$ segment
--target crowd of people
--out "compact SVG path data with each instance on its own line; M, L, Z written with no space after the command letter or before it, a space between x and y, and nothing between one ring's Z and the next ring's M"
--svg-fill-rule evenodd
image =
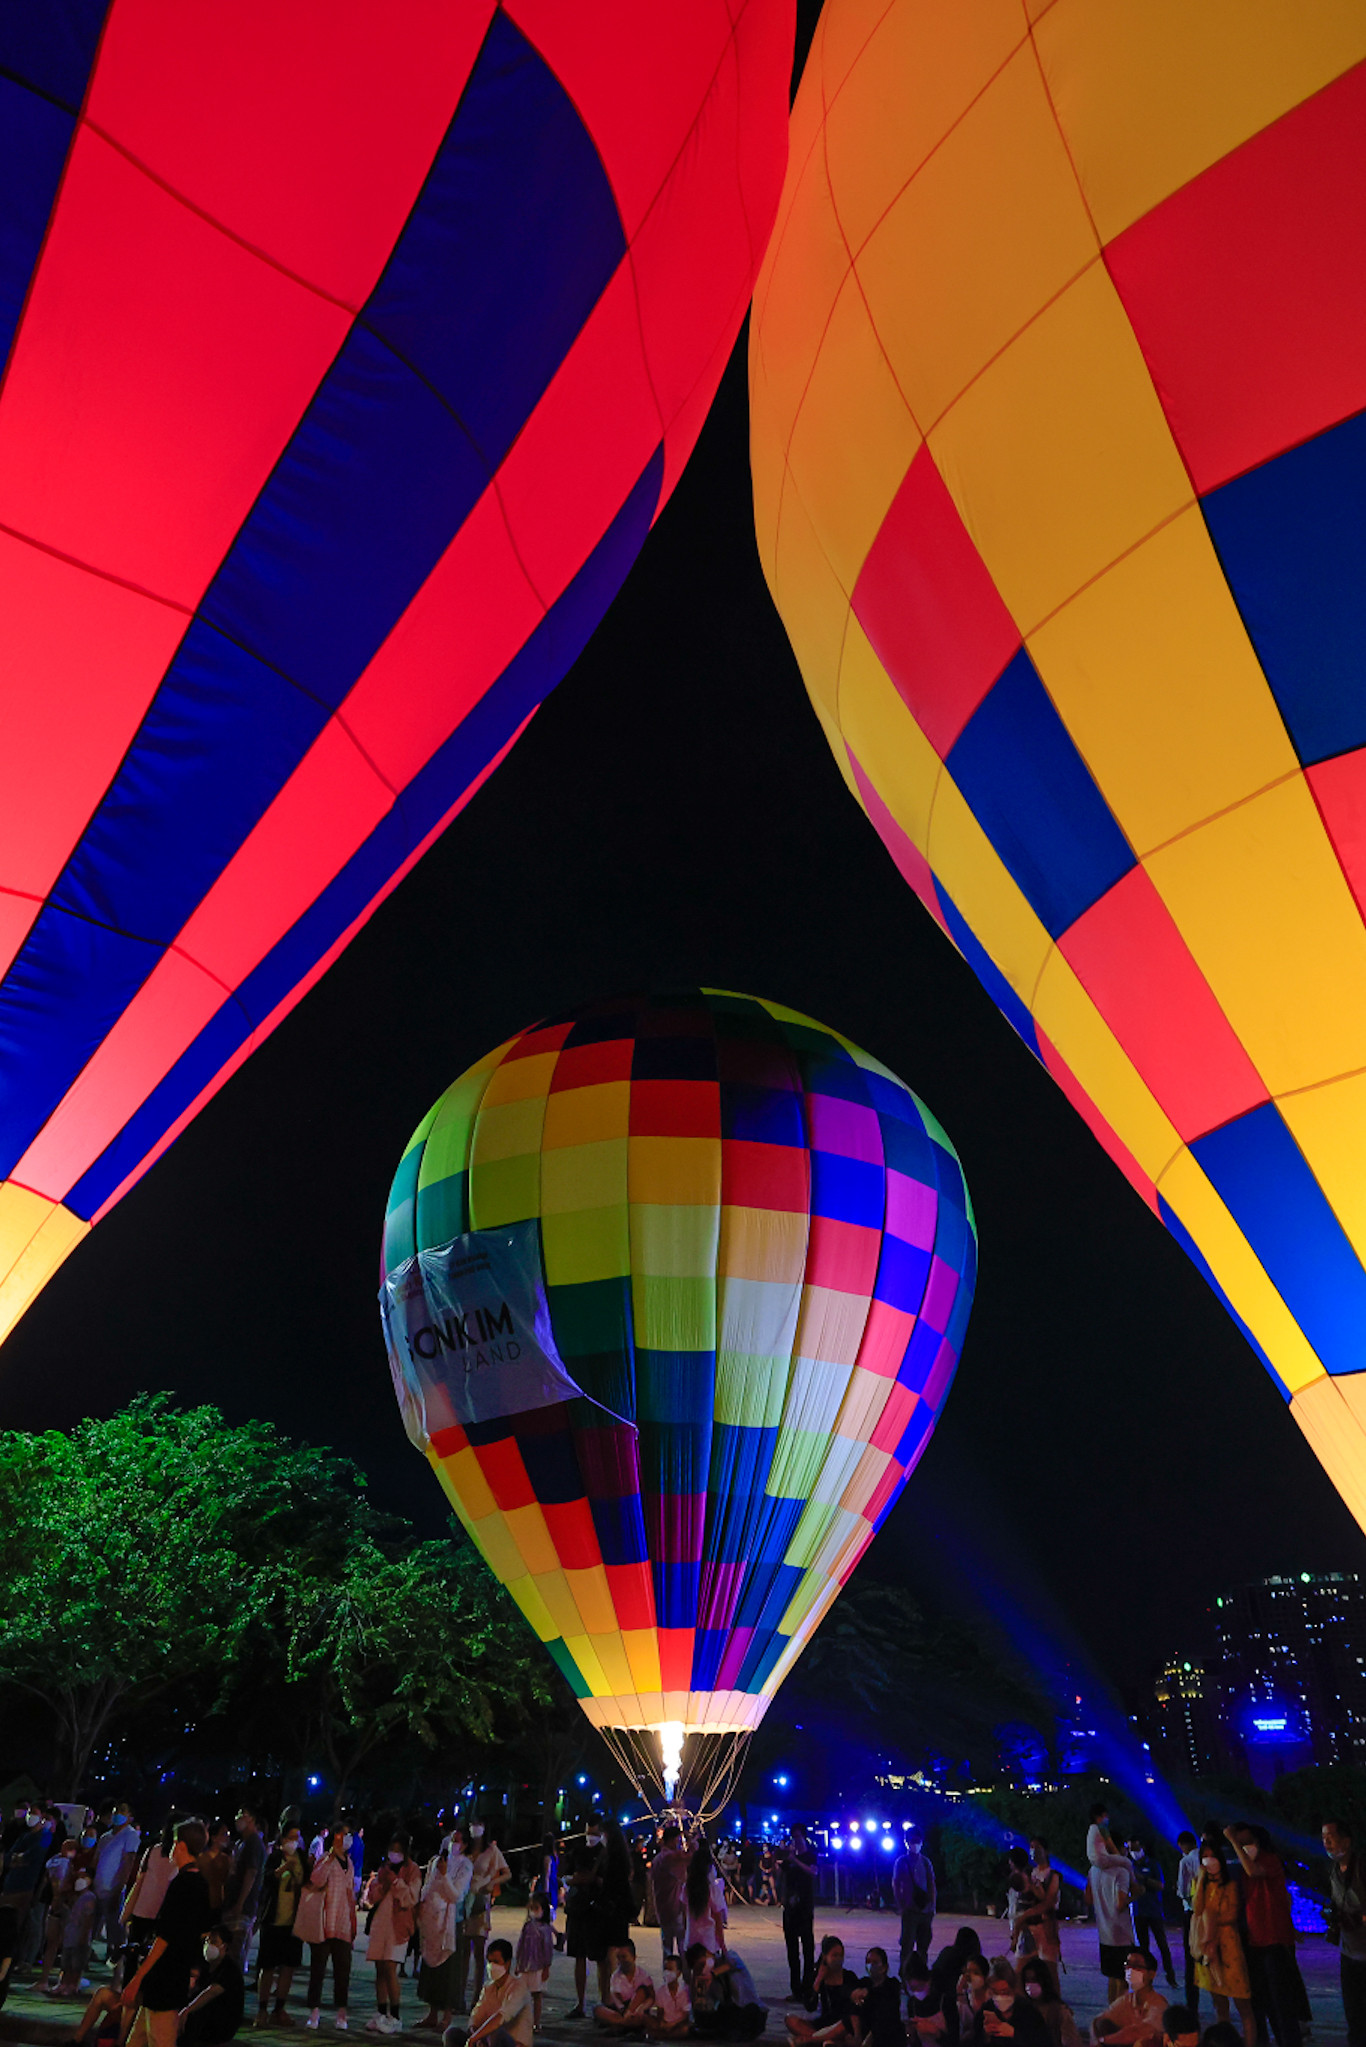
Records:
M359 1819L309 1832L295 1808L273 1821L245 1802L230 1823L177 1815L146 1842L127 1804L102 1810L21 1800L0 1832L0 2001L25 1973L51 1998L83 2004L75 2038L96 2047L225 2047L254 2011L256 2025L319 2029L330 1976L330 2027L346 2033L354 1947L363 1930L376 2003L365 2032L440 2034L446 2047L532 2047L557 1950L571 1960L575 2001L566 2018L643 2039L757 2039L770 2018L730 1934L730 1905L772 1903L781 1913L789 1980L788 2047L997 2047L1082 2047L1078 2026L1063 1994L1062 1879L1042 1838L1007 1851L1001 1954L988 1958L971 1926L933 1954L938 1884L920 1829L908 1824L890 1879L901 1935L894 1965L884 1946L868 1946L856 1972L836 1934L816 1941L817 1848L799 1823L781 1844L711 1843L670 1816L633 1843L609 1820L561 1843L547 1834L525 1872L526 1914L515 1941L492 1937L491 1908L513 1876L490 1821L476 1814L421 1834L385 1826L368 1849ZM1093 1916L1108 2004L1087 2030L1093 2047L1300 2047L1308 2012L1283 1861L1262 1826L1248 1822L1181 1837L1175 1892L1183 1935L1182 1982L1172 1955L1164 1871L1140 1838L1116 1839L1105 1804L1094 1808L1086 1842L1088 1915ZM1349 2047L1366 2047L1366 1869L1342 1820L1323 1828ZM658 1926L659 1969L637 1950L633 1928ZM422 2012L405 2026L401 1984L411 1968ZM290 2010L296 1974L307 1989ZM1202 1997L1214 2012L1202 2034Z

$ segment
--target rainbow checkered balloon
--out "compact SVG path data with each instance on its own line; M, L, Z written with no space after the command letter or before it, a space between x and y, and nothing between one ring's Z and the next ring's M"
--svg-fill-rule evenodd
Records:
M422 1446L462 1522L600 1728L737 1733L752 1729L904 1486L936 1423L962 1346L976 1274L976 1227L957 1155L935 1118L901 1081L847 1039L774 1002L711 989L607 1001L535 1026L477 1062L447 1090L410 1140L392 1186L383 1240L385 1281L458 1239L463 1253L536 1222L544 1297L559 1361L582 1395L421 1435Z

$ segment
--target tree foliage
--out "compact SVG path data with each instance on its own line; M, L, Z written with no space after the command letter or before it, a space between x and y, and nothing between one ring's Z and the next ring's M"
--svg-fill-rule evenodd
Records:
M231 1425L212 1405L178 1410L163 1397L142 1396L108 1419L85 1421L69 1432L0 1433L0 1686L40 1699L53 1715L56 1776L66 1791L80 1791L95 1744L154 1703L183 1694L208 1713L240 1709L248 1728L265 1705L273 1730L288 1729L301 1757L316 1739L343 1785L366 1758L389 1740L412 1736L430 1748L446 1735L486 1740L496 1722L516 1725L544 1693L545 1681L519 1615L463 1537L420 1544L407 1524L372 1510L356 1467L325 1449L288 1442L265 1421Z

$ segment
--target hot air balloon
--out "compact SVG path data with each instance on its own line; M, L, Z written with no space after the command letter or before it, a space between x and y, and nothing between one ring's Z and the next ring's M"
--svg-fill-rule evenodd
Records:
M464 1526L636 1782L713 1810L768 1703L906 1483L943 1405L963 1340L976 1272L975 1224L956 1154L934 1117L896 1077L846 1039L773 1002L697 989L599 1004L526 1030L473 1066L448 1089L413 1135L391 1189L384 1234L381 1300L391 1371L409 1436L428 1458Z
M793 0L502 0L244 0L233 6L154 0L27 0L0 25L0 617L0 1335L71 1249L279 1021L487 776L593 631L687 459L747 305L785 163Z
M795 107L789 173L756 298L751 350L754 505L764 567L840 770L916 894L1136 1188L1228 1305L1357 1519L1366 1527L1366 521L1366 12L1278 0L1130 6L828 2Z

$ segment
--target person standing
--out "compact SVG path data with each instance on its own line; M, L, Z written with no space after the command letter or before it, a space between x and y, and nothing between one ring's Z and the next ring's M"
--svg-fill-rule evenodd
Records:
M485 1947L491 1930L491 1909L511 1871L496 1842L482 1820L476 1819L470 1823L469 1833L472 1873L465 1913L459 1927L455 2012L464 2013L470 1968L473 1963L473 2000L478 2003L483 1983Z
M376 1981L376 2014L367 2024L366 2031L390 2036L402 2030L399 1967L406 1954L422 1889L422 1871L409 1855L407 1837L394 1835L382 1864L372 1873L362 1893L362 1905L369 1908L367 1956L374 1964Z
M529 1902L528 1912L519 1936L515 1960L516 1971L526 1984L532 2000L533 2029L538 2031L541 2023L543 1994L549 1982L554 1951L549 1897L542 1891L534 1891Z
M128 2047L175 2047L181 2013L189 2000L192 1974L202 1959L204 1939L213 1921L207 1882L195 1862L208 1843L203 1823L189 1819L178 1825L171 1855L176 1868L155 1921L150 1951L134 1972L121 1994L121 2004L136 2011Z
M1056 1984L1061 1967L1061 1945L1059 1919L1062 1884L1059 1872L1053 1868L1047 1841L1035 1836L1029 1844L1031 1862L1030 1877L1033 1899L1026 1915L1029 1931L1033 1938L1036 1955L1049 1963Z
M247 1953L259 1906L265 1861L265 1845L260 1832L259 1817L255 1809L244 1804L236 1814L235 1827L238 1841L224 1895L221 1918L232 1934L232 1952L239 1969L245 1974Z
M1195 1979L1195 1963L1191 1947L1191 1900L1200 1872L1200 1857L1196 1835L1184 1829L1177 1837L1177 1845L1180 1851L1177 1879L1177 1892L1182 1914L1184 1961L1184 2009L1199 2017L1198 1986Z
M418 1979L418 1994L428 2002L426 2018L419 2022L418 2030L444 2032L451 2020L455 1999L455 1979L459 1921L472 1877L472 1864L463 1851L463 1842L457 1830L447 1839L427 1869L418 1910L421 1963Z
M93 1937L104 1936L106 1961L112 1963L124 1940L121 1918L124 1896L135 1870L142 1836L133 1821L130 1804L123 1800L114 1807L108 1828L98 1840L95 1853L94 1888L96 1899L96 1917Z
M576 2004L566 2015L570 2019L586 2018L585 2003L588 1961L594 1961L600 1968L607 1949L599 1900L602 1887L603 1851L600 1832L596 1825L590 1827L575 1857L565 1893L566 1951L573 1960Z
M924 1851L923 1831L913 1823L905 1831L903 1852L894 1864L892 1882L894 1902L900 1914L899 1973L904 1979L913 1960L919 1965L921 1973L928 1973L930 1944L937 1903L934 1866Z
M278 1842L265 1861L260 1896L258 1969L258 2027L271 2023L269 2008L272 1989L275 1996L274 2023L282 2026L294 2023L287 2015L287 2000L294 1972L303 1960L303 1943L296 1929L297 1916L312 1865L297 1823L283 1825Z
M704 1835L698 1833L692 1858L688 1862L684 1893L686 1912L684 1951L689 1954L698 1943L715 1955L725 1951L725 1929L728 1922L724 1881Z
M791 2000L809 2004L815 1972L814 1937L814 1907L817 1855L809 1840L803 1823L797 1822L791 1827L788 1846L782 1857L779 1875L783 1930L789 1971Z
M1126 1860L1112 1854L1102 1845L1100 1862L1092 1862L1089 1874L1089 1883L1098 1936L1100 1969L1106 1980L1109 2001L1113 2003L1123 1995L1126 1958L1133 1942L1130 1908L1130 1866Z
M1145 1845L1141 1840L1131 1839L1125 1844L1133 1872L1132 1895L1132 1912L1136 1942L1140 1949L1151 1951L1154 1947L1161 1956L1168 1986L1175 1989L1176 1981L1165 1923L1164 1875L1159 1863L1148 1858Z
M1349 2047L1366 2047L1366 1874L1349 1825L1342 1819L1329 1819L1322 1827L1322 1842L1329 1857L1330 1913L1328 1937L1339 1946L1340 1986Z
M1222 1846L1217 1837L1207 1835L1200 1843L1201 1872L1192 1898L1192 1935L1196 1956L1198 1986L1211 1994L1218 2022L1228 2020L1230 1998L1238 2010L1247 2047L1255 2047L1257 2037L1247 1962L1239 1929L1241 1902L1238 1884L1225 1865Z
M662 1845L652 1864L652 1885L659 1924L663 1960L672 1954L685 1955L686 1904L684 1896L688 1859L683 1843L682 1830L676 1822L670 1822L664 1829Z
M145 1850L136 1876L123 1906L122 1919L127 1947L132 1949L132 1966L136 1966L151 1945L154 1924L167 1890L176 1872L172 1854L176 1827L181 1815L173 1813L164 1825L160 1837ZM197 1858L197 1865L209 1883L212 1904L214 1887L205 1867L207 1854Z
M1298 2009L1299 1983L1294 1954L1295 1931L1283 1864L1265 1828L1259 1825L1233 1823L1224 1830L1242 1868L1249 1972L1254 2009L1261 2027L1269 2024L1278 2047L1301 2047L1301 2028Z
M316 2030L320 2024L322 1987L329 1959L333 1970L334 2024L338 2032L348 2031L348 1998L353 1945L357 1931L357 1913L348 1841L344 1828L335 1829L326 1853L314 1862L295 1920L295 1934L309 1943L308 2029Z

